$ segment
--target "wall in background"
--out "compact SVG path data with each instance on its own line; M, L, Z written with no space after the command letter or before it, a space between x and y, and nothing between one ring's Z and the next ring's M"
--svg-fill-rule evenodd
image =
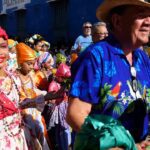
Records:
M0 4L0 26L1 26L6 29L8 34L12 37L15 36L20 37L21 41L22 40L26 37L37 33L42 35L44 38L52 43L59 43L63 42L68 43L72 43L78 35L82 33L82 24L87 21L89 21L93 23L97 21L95 13L97 8L102 1L103 0L46 0L15 0L17 1L11 0L2 0Z

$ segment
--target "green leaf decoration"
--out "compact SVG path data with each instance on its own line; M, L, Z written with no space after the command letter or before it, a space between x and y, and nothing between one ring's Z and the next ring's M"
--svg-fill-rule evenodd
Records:
M114 104L114 108L113 113L116 114L121 115L124 110L124 106L122 105L123 104L118 102Z
M147 94L146 94L149 98L150 96L150 89L147 89Z
M110 95L111 91L110 88L111 90L112 85L108 85L108 83L105 83L104 87L102 89L101 87L100 96L101 98L99 104L95 105L94 108L94 109L98 110L97 109L101 110L102 109L104 104L106 103L107 99L107 95Z

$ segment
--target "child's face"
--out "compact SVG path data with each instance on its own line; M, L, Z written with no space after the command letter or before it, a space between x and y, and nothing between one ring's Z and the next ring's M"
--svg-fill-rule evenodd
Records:
M44 62L44 67L47 69L51 69L52 68L51 65L51 60L49 59L45 64Z
M16 53L16 47L15 46L11 48L8 50L12 53Z
M42 49L43 43L42 42L38 42L34 47L35 50L37 51L41 51Z
M33 60L31 61L27 61L21 64L21 72L25 75L27 75L32 69L33 71L35 61Z
M41 51L47 52L48 51L48 47L44 44L42 47L42 50Z

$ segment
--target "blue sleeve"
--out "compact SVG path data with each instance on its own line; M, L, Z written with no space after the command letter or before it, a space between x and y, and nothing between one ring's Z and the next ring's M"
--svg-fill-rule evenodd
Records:
M94 104L98 103L100 96L99 97L101 82L101 75L102 77L101 68L101 57L100 52L96 49L89 47L82 57L81 59L79 56L79 58L72 68L72 74L73 76L72 83L70 91L70 96L75 97L77 97L83 101L85 101Z

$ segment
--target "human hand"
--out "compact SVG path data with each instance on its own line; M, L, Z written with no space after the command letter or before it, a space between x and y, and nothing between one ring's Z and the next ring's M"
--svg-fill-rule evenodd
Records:
M32 99L27 99L29 98L26 99L19 103L19 105L21 109L32 108L36 108L36 102Z
M83 46L79 45L78 46L76 50L78 53L81 51L82 47Z
M148 150L147 147L150 146L150 141L146 140L144 141L143 141L139 143L136 144L138 150Z
M51 92L47 93L44 97L45 101L48 101L60 98L63 98L64 96L65 87L63 86L62 85L61 89L56 92Z
M51 100L47 101L47 105L49 103L53 104L57 103L56 102L55 98L54 100Z

